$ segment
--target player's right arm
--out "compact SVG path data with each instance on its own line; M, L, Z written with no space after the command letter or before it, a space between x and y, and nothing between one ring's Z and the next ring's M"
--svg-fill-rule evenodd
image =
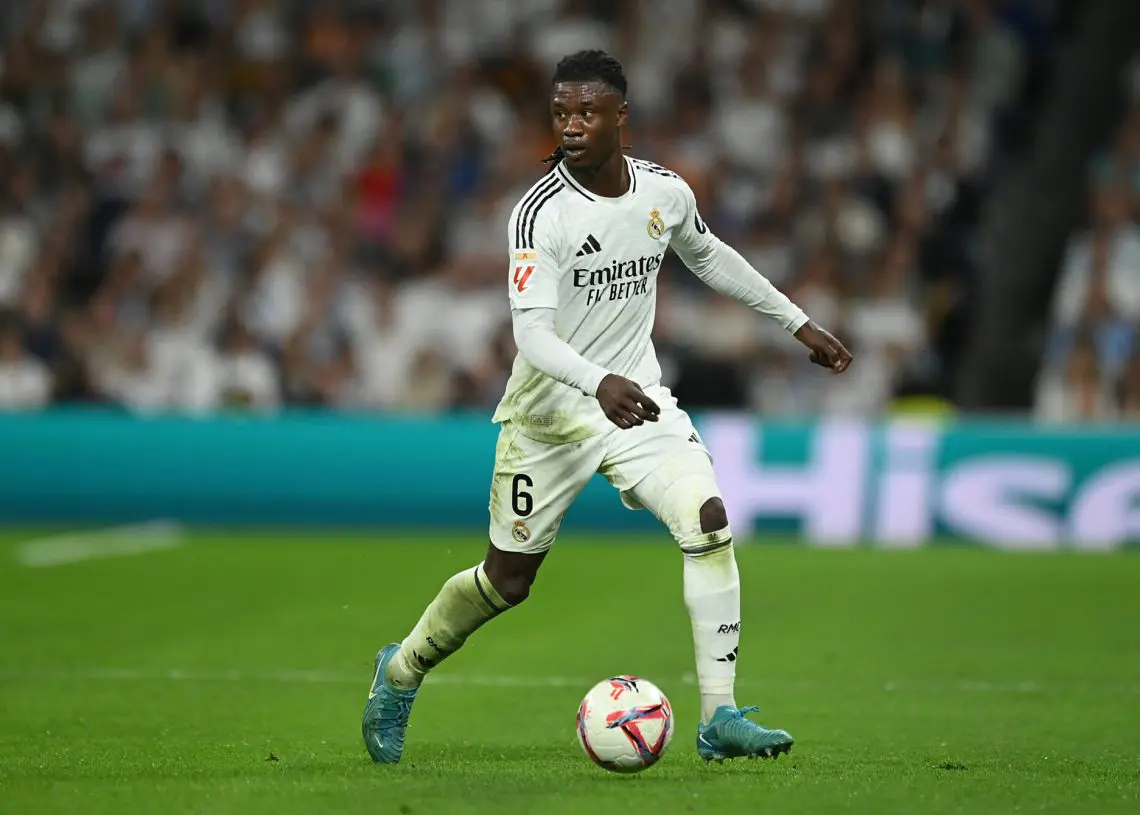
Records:
M636 384L586 359L557 334L557 318L559 306L559 282L562 269L562 242L549 213L526 206L528 199L524 198L512 214L508 227L508 239L511 251L509 274L509 295L514 339L519 353L530 366L550 377L597 399L605 414L615 425L625 428L656 420L660 410Z

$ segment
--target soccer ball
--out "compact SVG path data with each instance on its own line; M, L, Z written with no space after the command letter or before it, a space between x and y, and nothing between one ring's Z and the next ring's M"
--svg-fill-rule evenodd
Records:
M672 738L673 722L671 706L665 694L650 681L634 676L622 675L603 680L593 687L582 700L577 713L577 733L581 746L591 760L605 769L620 773L637 773L653 765L663 756Z

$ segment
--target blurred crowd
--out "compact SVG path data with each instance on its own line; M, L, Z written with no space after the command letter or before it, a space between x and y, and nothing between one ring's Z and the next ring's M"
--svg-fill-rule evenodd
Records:
M562 54L601 47L621 57L631 84L630 150L681 173L695 189L706 222L858 354L851 375L832 379L810 366L797 343L741 306L708 291L673 258L662 271L656 342L668 383L689 407L744 407L765 414L875 414L907 394L947 397L959 363L975 286L974 235L983 199L1019 146L1054 30L1049 3L1036 0L392 0L381 2L273 0L5 0L0 21L0 405L24 409L55 402L103 403L144 411L324 405L347 410L485 410L499 398L514 354L505 285L507 216L553 147L547 112L550 73ZM1129 218L1140 179L1140 128L1132 120L1097 168L1099 222L1073 245L1057 321L1095 329L1072 332L1075 352L1046 413L1082 411L1086 394L1063 383L1138 378L1134 362L1126 375L1116 327L1137 315L1139 238ZM1113 401L1099 384L1094 398Z
M1052 329L1038 383L1036 414L1042 420L1054 422L1140 421L1140 68L1131 79L1134 100L1128 114L1112 139L1092 160L1089 175L1089 223L1069 239L1053 302Z

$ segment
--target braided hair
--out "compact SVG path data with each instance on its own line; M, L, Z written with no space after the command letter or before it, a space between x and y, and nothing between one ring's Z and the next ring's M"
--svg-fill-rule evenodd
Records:
M564 157L564 150L560 145L549 155L542 160L544 164L550 165L547 170L547 174L554 171L557 165Z
M565 57L557 64L552 80L552 85L562 82L586 82L599 81L621 95L624 101L628 89L628 85L621 62L616 58L602 50L583 50ZM564 157L564 149L559 145L550 155L543 159L543 163L551 165L547 172L551 172Z

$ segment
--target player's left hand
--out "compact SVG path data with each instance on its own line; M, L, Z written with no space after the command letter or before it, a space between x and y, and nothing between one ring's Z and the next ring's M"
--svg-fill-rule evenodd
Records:
M833 373L838 374L844 372L849 366L852 360L852 355L837 338L810 320L793 335L811 351L809 358L811 362L829 369Z

